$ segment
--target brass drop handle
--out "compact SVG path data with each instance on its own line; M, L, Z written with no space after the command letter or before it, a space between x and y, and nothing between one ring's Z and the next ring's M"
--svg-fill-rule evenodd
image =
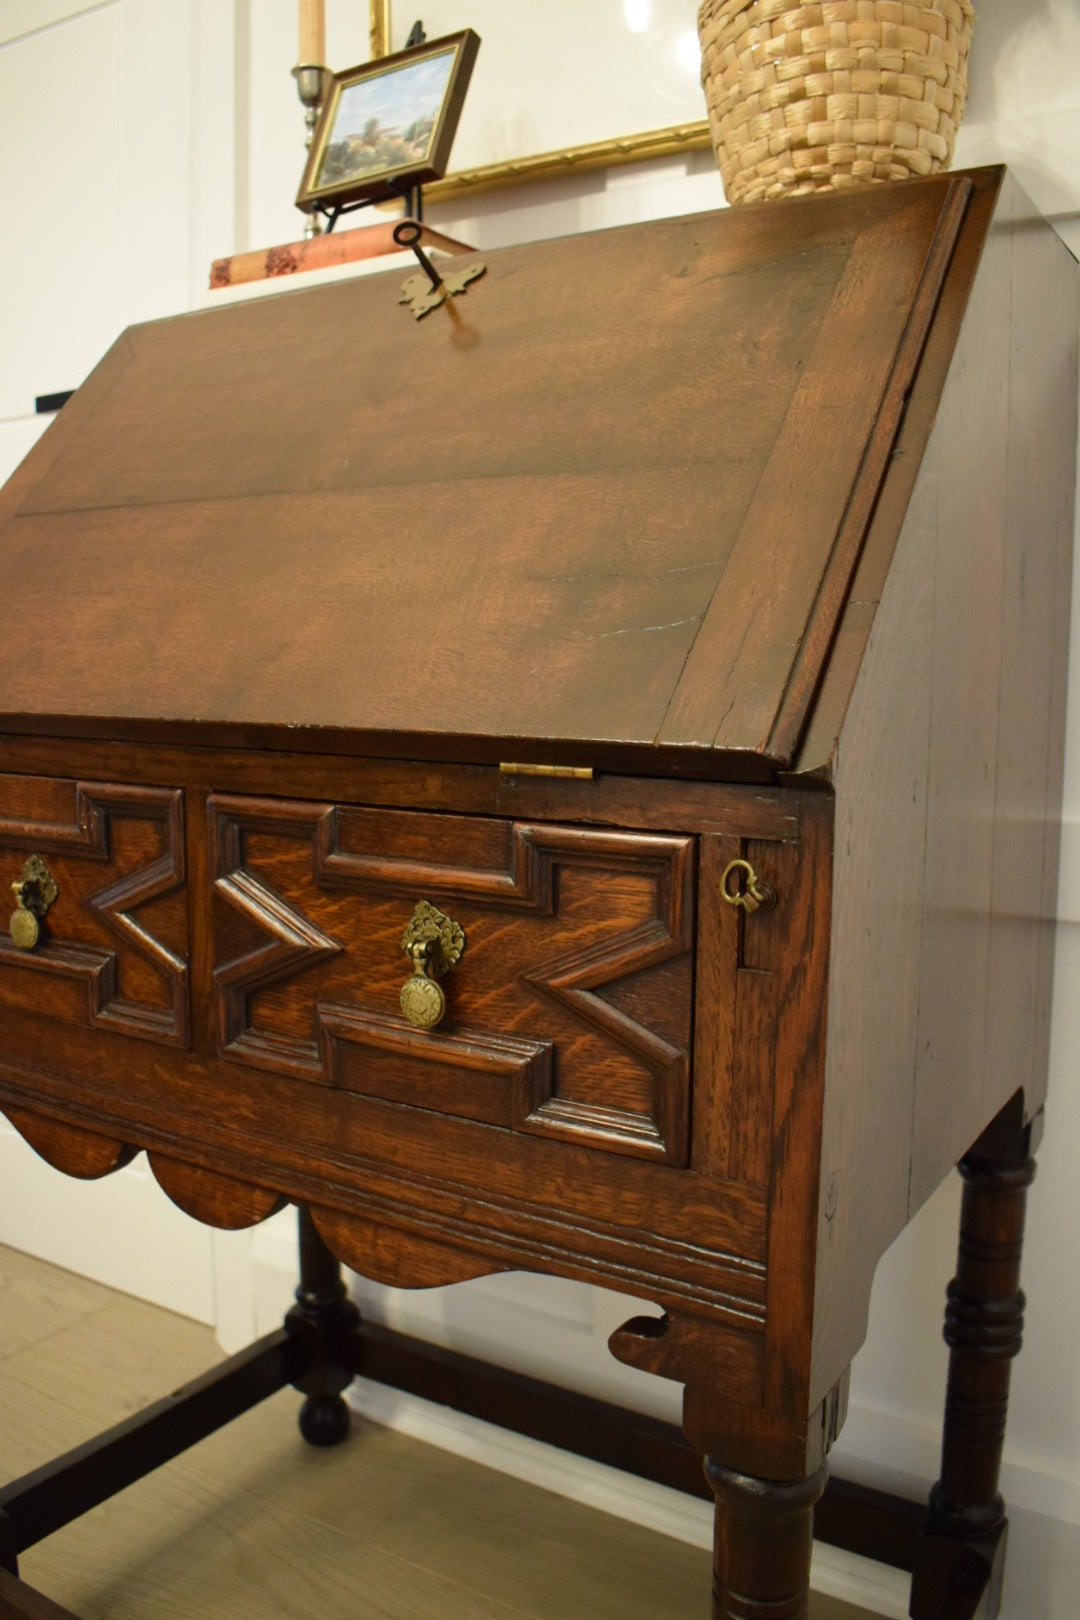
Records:
M446 997L437 979L443 977L460 960L467 942L461 926L423 899L416 906L401 941L401 947L412 963L412 975L401 989L400 1002L402 1013L414 1029L433 1030L441 1021L446 1011Z
M721 877L721 895L728 904L742 909L749 915L760 909L768 909L776 903L776 894L769 884L758 877L751 864L746 859L736 859L729 862Z
M42 858L33 854L25 863L21 879L11 885L16 898L16 909L12 915L9 926L10 937L17 948L29 951L37 944L40 936L40 921L58 897L58 887Z

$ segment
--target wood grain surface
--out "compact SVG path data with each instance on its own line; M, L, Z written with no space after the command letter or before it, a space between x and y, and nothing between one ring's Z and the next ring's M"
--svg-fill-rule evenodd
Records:
M864 1330L837 1279L871 1276L881 1253L984 1127L1019 1089L1028 1115L1040 1108L1046 1085L1045 1015L1051 982L1053 897L1045 876L1056 861L1061 794L1061 588L1071 549L1071 486L1076 430L1075 264L1008 178L1000 189L978 186L924 364L930 377L952 363L942 395L916 389L881 504L909 503L895 554L889 549L890 521L872 529L849 606L848 629L863 651L853 696L838 715L824 689L803 756L809 775L825 769L835 785L837 817L823 1178L833 1195L819 1213L815 1391L822 1393Z
M172 1054L128 1029L70 1016L61 1025L41 998L8 996L0 1093L14 1120L51 1160L74 1174L99 1174L137 1144L181 1208L224 1227L262 1219L280 1194L312 1204L354 1266L390 1282L449 1280L513 1265L572 1270L724 1323L716 1354L740 1366L748 1399L761 1373L769 1127L754 1124L757 1089L772 1098L772 1075L752 1044L724 1069L713 1054L732 1026L733 1010L712 996L696 1030L692 1018L695 952L738 952L735 911L712 904L696 917L696 828L778 833L784 873L799 869L798 823L787 795L670 786L670 809L686 832L454 814L446 801L475 807L477 772L419 777L441 812L382 808L395 791L366 766L360 776L375 805L270 797L282 774L273 759L261 762L260 794L209 793L189 785L184 850L189 921L192 1050ZM410 971L400 940L416 901L431 898L463 924L469 944L447 981L447 1020L430 1035L410 1029L397 996ZM51 776L8 778L12 838L86 841L95 804L171 805L173 789L87 787ZM690 1158L690 1058L699 1066L697 1115L705 1142L711 1106L736 1111L752 1163L737 1146L713 1164L705 1151L690 1177L672 1174ZM234 779L235 759L167 754L181 780ZM49 951L0 961L0 979L40 981ZM565 789L510 780L501 797L535 809ZM598 785L604 817L630 806ZM770 871L769 839L745 847ZM68 909L89 906L87 884L73 887ZM11 851L16 866L32 846L25 841Z
M22 870L21 854L45 857L59 894L41 922L41 936L34 951L19 950L6 935L0 937L0 1006L36 1007L47 998L56 1016L185 1048L188 1044L189 1004L187 977L188 934L183 803L179 790L0 774L0 858L14 875Z
M396 284L376 276L134 328L125 338L126 370L77 435L28 462L17 508L0 533L0 586L16 627L44 595L63 634L52 638L48 658L27 657L15 633L0 648L0 683L7 715L79 719L107 737L121 718L151 734L196 721L223 742L240 727L346 734L385 755L485 759L579 748L622 768L658 754L713 778L789 757L822 666L970 186L948 178L782 208L732 211L500 251L455 321L445 309L419 327L395 306Z
M482 819L336 808L288 801L212 798L209 808L217 897L215 978L220 1050L250 1063L384 1098L678 1164L686 1160L689 1124L694 855L692 840ZM446 908L464 934L463 960L446 975L447 1015L436 1031L416 1032L402 1017L398 996L411 971L400 944L415 905L427 902Z

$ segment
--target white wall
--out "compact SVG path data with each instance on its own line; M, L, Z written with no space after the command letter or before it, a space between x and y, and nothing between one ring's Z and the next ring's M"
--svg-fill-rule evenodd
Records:
M4 0L0 7L0 216L3 220L0 296L0 475L5 478L49 422L33 414L35 396L74 388L126 325L189 307L205 282L207 259L233 231L232 139L233 117L232 9L205 0ZM165 1199L141 1157L100 1188L57 1177L0 1119L0 1240L33 1250L101 1280L210 1322L216 1315L215 1235L200 1231Z
M0 262L0 474L16 464L42 426L32 415L33 395L76 385L118 331L132 320L193 307L203 299L209 261L220 254L292 239L300 233L292 199L302 163L302 117L289 71L297 50L294 0L5 0L0 9L0 205L5 247ZM1005 1490L1019 1517L1010 1557L1010 1616L1071 1614L1080 1573L1080 1522L1080 1280L1070 1249L1080 1225L1080 1185L1073 1159L1080 1146L1080 1096L1075 1077L1080 1025L1080 607L1075 610L1049 1126L1031 1199L1025 1285L1029 1300L1027 1348L1015 1367ZM956 156L958 164L1006 160L1076 253L1080 254L1080 5L1074 0L979 0L968 114ZM939 1327L943 1287L953 1266L958 1185L945 1186L882 1263L876 1285L869 1341L856 1362L851 1417L837 1452L839 1470L885 1481L933 1477L945 1358ZM557 1281L508 1276L431 1294L402 1295L363 1284L365 1307L397 1323L598 1393L674 1416L679 1392L611 1362L603 1343L628 1303ZM476 197L466 210L432 209L432 221L483 247L722 205L722 191L710 157L701 155ZM291 1265L292 1233L273 1223L253 1236L233 1235L217 1244L217 1265L195 1314L216 1315L223 1339L233 1344L277 1315ZM328 53L332 65L345 66L366 56L367 20L363 0L328 0ZM19 1177L33 1174L36 1201L48 1202L38 1172L10 1134L0 1147L0 1240L26 1241L12 1214Z

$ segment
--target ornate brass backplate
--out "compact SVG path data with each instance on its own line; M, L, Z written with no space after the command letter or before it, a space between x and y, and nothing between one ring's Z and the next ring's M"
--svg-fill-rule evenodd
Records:
M32 950L40 938L40 921L58 897L58 887L42 858L33 854L25 863L21 879L12 884L17 904L9 925L11 939L19 949Z
M459 925L424 899L417 904L402 938L401 947L413 964L413 974L402 988L400 1002L403 1014L413 1027L426 1030L435 1028L445 1015L446 997L436 980L444 976L460 959L466 944L465 932Z

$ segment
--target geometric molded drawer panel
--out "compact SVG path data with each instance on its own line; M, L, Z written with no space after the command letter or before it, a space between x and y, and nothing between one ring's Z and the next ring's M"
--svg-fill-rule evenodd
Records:
M43 777L0 775L0 889L17 879L28 856L43 856L59 890L33 949L18 949L5 930L0 936L0 1005L32 1011L47 1010L52 1017L185 1048L189 1045L188 939L182 793L171 789L81 782Z
M694 839L586 829L486 818L220 796L210 799L210 852L214 888L214 983L220 1052L247 1063L396 1103L676 1164L687 1162L691 1018ZM443 981L448 1009L437 1030L415 1030L402 1016L398 997L411 969L400 947L403 931L420 899L451 912L467 938L463 957Z

